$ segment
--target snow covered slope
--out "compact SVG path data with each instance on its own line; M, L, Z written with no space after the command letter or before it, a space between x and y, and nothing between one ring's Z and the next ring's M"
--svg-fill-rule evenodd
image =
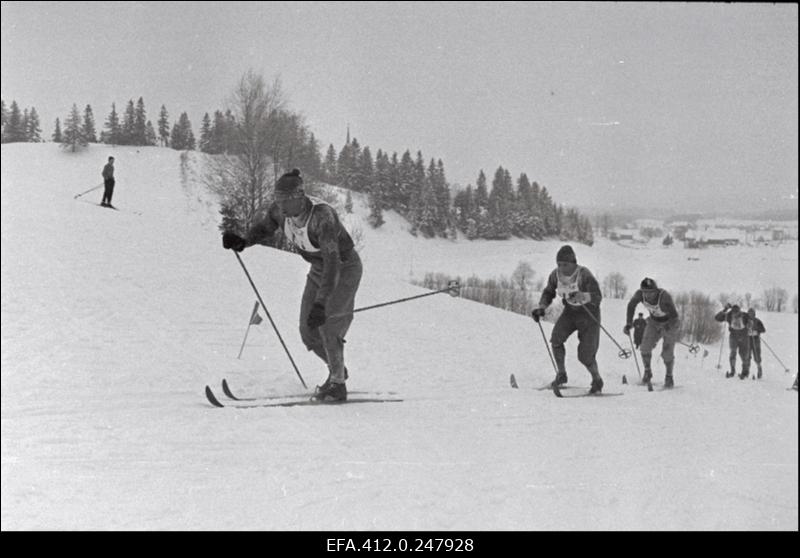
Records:
M797 393L786 390L793 378L765 351L765 378L760 382L726 380L716 366L719 346L709 347L706 359L677 348L676 391L656 394L620 381L637 377L633 361L618 359L615 345L604 335L598 357L608 391L623 391L623 397L564 399L531 388L552 379L552 368L537 325L529 318L441 294L356 315L346 346L351 391L393 391L404 403L284 408L216 409L202 395L206 383L216 390L224 377L242 397L301 393L302 387L267 321L251 329L241 360L237 357L255 296L232 252L222 250L214 204L191 176L200 156L191 153L182 167L180 153L168 149L92 146L81 154L62 153L54 144L5 144L2 153L2 529L466 530L741 529L798 530L798 462ZM364 226L364 278L355 304L362 306L426 292L407 283L409 273L509 274L520 259L532 261L539 277L550 272L559 242L470 243L414 239L402 232L403 221L389 213L387 226L375 232ZM296 325L307 265L298 256L254 246L241 255L309 387L327 376L322 364L301 345ZM761 313L769 342L793 373L797 372L797 315ZM631 283L649 267L618 247L602 244L576 248L580 262L609 271L631 271ZM677 255L673 264L646 255L667 288L691 288L696 276ZM75 200L72 196L100 183L101 168L110 154L116 157L115 211L99 207L100 189ZM605 326L621 342L625 302L609 300L602 305ZM567 358L571 383L589 385L570 339ZM721 263L708 269L715 281L731 274ZM796 265L783 282L796 293ZM521 389L509 388L510 373L515 373Z

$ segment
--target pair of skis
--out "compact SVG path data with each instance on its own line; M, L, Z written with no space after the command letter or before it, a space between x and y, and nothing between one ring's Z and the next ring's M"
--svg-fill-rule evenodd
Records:
M589 388L576 386L562 385L555 386L551 383L535 388L538 392L548 390L553 392L556 397L562 398L585 397L599 397L622 396L623 392L607 392L591 393ZM519 387L514 374L510 374L510 383L512 388L518 389Z
M349 397L346 401L330 402L319 401L310 398L312 394L304 393L274 396L254 397L239 397L235 396L224 378L222 384L222 391L229 400L222 400L218 398L210 387L206 385L205 394L208 401L215 407L242 408L285 407L340 405L354 403L379 403L402 402L402 399L377 397L381 392L350 391L348 395L376 395L372 397ZM389 395L393 395L393 392L385 392Z

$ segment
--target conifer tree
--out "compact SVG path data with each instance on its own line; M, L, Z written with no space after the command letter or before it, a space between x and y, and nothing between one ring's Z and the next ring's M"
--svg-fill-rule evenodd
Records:
M135 134L136 112L132 98L128 103L123 118L120 142L123 145L131 145L135 144Z
M4 128L3 142L7 143L20 142L25 142L25 131L23 127L23 116L16 101L12 100L6 124Z
M329 148L328 148L323 166L323 176L325 181L332 184L337 183L339 179L337 169L337 155L333 144L329 144Z
M82 119L76 104L73 104L72 110L65 121L65 127L62 136L62 140L61 147L68 148L74 153L78 148L86 146L87 142L83 134Z
M113 145L121 145L121 137L122 133L118 114L115 108L115 103L112 103L112 108L105 124L106 132L105 137L106 143Z
M150 120L148 120L146 124L145 133L145 145L150 146L156 146L158 142L158 137L157 137L155 129Z
M165 147L169 145L169 130L168 113L164 105L162 105L160 111L158 122L158 135L161 146Z
M56 143L61 143L62 141L62 135L60 123L60 119L56 117L55 125L55 129L52 137L52 141Z
M38 114L34 106L32 107L28 115L26 133L27 141L32 142L42 142L41 133L41 126Z
M134 113L133 140L133 145L147 145L146 123L147 121L145 108L143 98L139 96Z
M97 139L95 122L91 106L87 104L84 110L83 125L83 134L87 141L91 143L97 143Z
M212 129L210 115L206 112L202 120L199 143L199 151L206 153L211 153L212 139Z

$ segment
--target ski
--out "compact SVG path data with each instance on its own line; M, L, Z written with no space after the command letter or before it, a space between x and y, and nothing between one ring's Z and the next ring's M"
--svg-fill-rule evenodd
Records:
M595 397L618 396L624 395L622 392L610 392L590 393L589 389L585 388L580 391L574 391L566 393L561 393L562 386L555 386L552 390L555 395L559 398L582 397Z
M236 401L249 401L270 400L287 399L309 397L313 396L313 392L305 392L281 395L271 395L251 397L241 397L234 394L225 378L222 381L222 389L224 394L230 399ZM390 391L356 391L349 391L348 394L353 395L380 395L384 394L389 395L396 395L396 392Z
M402 402L402 399L390 398L354 398L343 401L331 402L325 402L308 399L267 403L249 403L245 404L237 403L227 405L220 402L208 385L206 386L205 393L208 401L215 407L228 408L253 408L276 407L315 406L345 405L352 403L379 403Z

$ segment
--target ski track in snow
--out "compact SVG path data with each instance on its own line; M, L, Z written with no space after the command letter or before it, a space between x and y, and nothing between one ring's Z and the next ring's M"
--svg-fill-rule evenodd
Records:
M215 204L192 179L202 157L191 152L187 172L181 173L180 153L168 149L92 146L80 155L63 153L53 144L3 144L2 155L2 529L120 530L798 530L797 394L785 391L792 379L765 349L763 381L725 379L727 348L717 371L718 345L708 346L709 357L690 356L684 346L676 347L676 392L656 393L620 382L637 378L635 363L618 359L615 345L603 333L598 360L608 391L624 391L624 397L567 401L535 389L554 375L537 325L528 318L443 294L357 314L344 347L353 390L395 391L403 404L216 410L202 396L206 383L221 397L222 377L240 397L298 393L302 388L267 320L251 328L242 358L236 360L255 296L233 255L221 248ZM406 282L410 273L509 275L520 260L530 260L539 278L551 272L559 242L510 241L499 243L415 239L402 231L403 221L388 212L385 228L364 231L364 275L356 307L426 292ZM687 262L682 249L658 250L633 260L630 251L600 239L593 248L576 244L577 258L599 276L621 270L633 286L646 274L671 291L701 289L758 293L774 283L797 293L797 242L777 248L700 251L703 262ZM241 255L310 389L325 379L326 370L301 344L296 326L307 264L294 255L254 246ZM766 339L794 373L797 369L797 314L759 312L767 328ZM110 153L118 160L114 205L143 212L141 216L77 203L72 196L100 182L99 170ZM603 301L603 324L621 342L626 300ZM577 363L575 336L566 344L570 384L589 386L588 373ZM347 218L355 227L363 223L364 204L357 198L358 213ZM730 277L730 255L750 261ZM655 380L663 380L663 366L654 354ZM508 386L510 372L516 375L520 390Z

